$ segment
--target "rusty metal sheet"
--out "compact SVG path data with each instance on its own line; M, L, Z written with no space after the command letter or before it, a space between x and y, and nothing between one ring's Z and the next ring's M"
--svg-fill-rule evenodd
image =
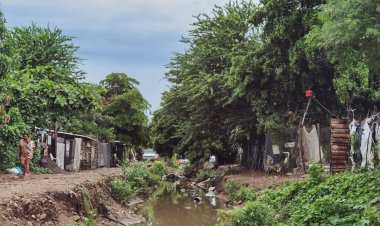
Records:
M333 172L338 172L345 171L348 162L349 142L349 130L348 121L344 119L331 119L331 138L330 167L330 171Z

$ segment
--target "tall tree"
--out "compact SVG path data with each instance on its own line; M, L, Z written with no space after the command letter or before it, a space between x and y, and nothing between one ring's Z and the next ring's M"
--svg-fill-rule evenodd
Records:
M51 66L55 68L59 68L68 72L67 75L70 75L74 79L78 80L83 78L84 72L79 69L79 65L81 62L80 58L76 55L76 52L79 47L73 44L73 38L63 34L62 30L58 28L42 27L33 23L31 26L15 27L11 30L6 42L10 49L12 57L15 58L17 63L16 70L23 70L29 68L35 68L39 66Z
M6 27L6 21L4 17L2 12L0 10L0 78L6 74L10 69L12 67L12 63L14 62L10 53L9 46L6 41L6 39L9 33Z
M354 105L354 108L360 109L362 114L365 115L370 107L380 104L380 95L379 91L380 85L380 4L379 0L343 0L339 1L329 0L320 7L318 15L320 21L308 35L306 43L313 48L318 48L326 51L330 62L334 64L336 70L334 84L341 103L345 103L348 105Z
M147 145L149 142L148 118L146 114L149 109L150 105L143 97L140 92L136 87L138 83L136 80L123 73L113 73L105 77L105 79L100 82L106 89L105 96L106 100L104 104L103 114L108 117L108 127L114 128L116 139L136 146Z

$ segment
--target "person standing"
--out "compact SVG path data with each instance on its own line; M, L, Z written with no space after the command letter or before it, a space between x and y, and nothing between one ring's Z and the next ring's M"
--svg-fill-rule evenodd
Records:
M17 156L19 156L21 161L21 166L23 171L23 175L27 177L28 176L30 176L30 162L33 157L33 153L35 146L31 138L26 134L24 134L22 139L19 140L17 151Z

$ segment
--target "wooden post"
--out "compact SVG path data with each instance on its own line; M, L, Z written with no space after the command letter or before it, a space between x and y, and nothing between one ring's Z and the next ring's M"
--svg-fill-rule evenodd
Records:
M57 120L55 120L54 123L54 137L55 143L54 147L55 153L56 156L55 156L57 159L57 155L58 139L58 131Z
M319 152L320 164L322 164L322 156L321 152L320 137L320 126L318 122L317 125L317 134L318 138L319 150L318 149Z

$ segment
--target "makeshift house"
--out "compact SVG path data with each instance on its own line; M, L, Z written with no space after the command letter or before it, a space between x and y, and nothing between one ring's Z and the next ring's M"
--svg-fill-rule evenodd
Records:
M79 171L80 169L84 169L97 168L98 162L98 150L97 141L93 138L87 136L70 133L63 132L57 131L57 141L55 141L54 131L45 129L35 128L39 137L39 143L41 147L44 151L44 155L54 160L58 167L64 170L69 171Z
M98 141L89 137L85 137L82 141L81 148L80 157L81 155L80 168L83 169L94 169L98 167Z
M267 172L274 171L279 172L283 172L288 171L290 166L289 163L290 156L293 152L294 147L296 138L296 129L289 129L285 131L280 131L276 133L266 134L265 144L264 163L264 170Z
M330 149L330 127L318 127L314 125L310 127L303 126L297 129L298 128L289 129L272 133L266 135L264 162L264 171L273 171L282 172L291 171L295 168L300 171L304 171L307 166L312 163L321 162L326 160L324 152Z
M99 142L98 145L98 167L107 167L107 168L111 167L112 157L112 153L111 155L112 149L112 145L109 143L103 142Z

